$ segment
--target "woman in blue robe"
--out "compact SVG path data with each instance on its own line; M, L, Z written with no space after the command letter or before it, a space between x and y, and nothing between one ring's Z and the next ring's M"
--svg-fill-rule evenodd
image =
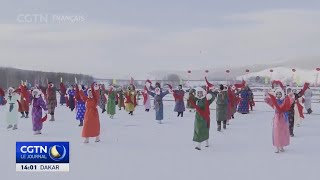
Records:
M169 91L168 90L164 92L162 90L160 87L156 87L154 91L155 92L152 92L148 90L148 94L152 96L153 98L154 96L154 105L156 113L156 120L158 120L159 124L161 124L163 119L163 99L168 93L169 95Z
M250 100L248 87L243 88L240 92L240 102L238 106L238 112L242 114L248 114L249 112L249 106Z
M73 88L68 91L69 101L69 107L72 112L75 108L75 90Z

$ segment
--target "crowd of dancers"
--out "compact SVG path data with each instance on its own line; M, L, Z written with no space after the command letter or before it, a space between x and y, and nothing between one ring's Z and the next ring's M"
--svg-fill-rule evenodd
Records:
M137 91L133 84L129 84L125 89L111 85L107 87L103 84L92 83L91 85L80 85L76 83L67 88L65 84L61 81L59 87L55 87L54 83L48 82L47 87L36 85L30 88L23 81L18 88L9 87L6 91L0 88L0 105L6 106L6 115L7 129L18 130L19 113L21 118L29 118L31 115L34 135L40 135L43 127L43 123L50 117L49 121L55 121L55 110L58 105L57 95L60 94L59 105L65 105L72 111L76 111L76 115L75 119L79 121L79 126L82 127L82 137L85 139L83 143L89 143L89 138L95 138L95 142L100 142L100 121L98 107L100 108L102 113L107 113L112 120L116 114L116 109L121 110L125 110L131 116L133 116L138 104L138 96L142 95L143 99L143 104L146 112L150 112L153 108L155 112L155 120L161 125L164 118L164 97L169 95L173 96L175 103L174 111L177 113L177 117L184 117L184 112L188 109L195 114L194 132L193 141L197 143L196 149L201 151L201 144L205 141L205 146L209 148L210 114L211 111L210 106L215 100L216 104L216 115L217 131L225 130L230 123L230 120L235 118L236 113L246 114L250 113L255 105L253 93L244 80L241 84L227 85L220 85L216 87L205 78L206 85L202 87L191 88L186 92L180 84L175 90L169 83L162 86L157 82L154 86L150 80L146 80L143 91ZM272 86L265 94L264 101L274 109L275 113L273 119L273 144L276 149L276 153L284 152L284 148L290 144L290 136L294 137L294 127L300 125L301 121L304 117L303 109L305 108L308 113L312 113L311 103L312 93L307 82L301 90L287 88L279 81L273 81ZM153 99L153 107L151 104L151 96Z

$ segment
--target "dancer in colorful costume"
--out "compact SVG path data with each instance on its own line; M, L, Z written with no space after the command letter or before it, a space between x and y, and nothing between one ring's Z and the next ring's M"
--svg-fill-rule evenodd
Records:
M273 129L272 134L273 144L276 148L276 149L275 153L284 152L284 147L288 146L290 143L290 138L289 125L287 112L291 109L290 108L294 101L294 96L292 93L285 97L285 93L282 89L278 88L279 89L276 89L274 93L266 93L265 100L265 102L269 105L275 110L275 114L273 120Z
M94 82L89 89L87 91L87 97L85 94L81 89L79 92L82 99L86 104L86 108L82 133L82 137L85 138L84 144L85 143L89 143L89 138L91 137L95 137L95 142L99 142L100 140L100 123L98 110L97 108L99 100L99 93L98 89L99 89L98 85Z
M47 104L48 112L51 116L50 122L51 121L55 121L55 109L57 106L57 100L56 93L57 95L57 90L53 83L49 81L48 86L46 93L47 97L46 100L47 98Z
M117 93L114 86L111 85L109 88L108 94L105 96L107 96L106 100L107 98L107 105L106 110L107 108L107 114L110 115L110 118L113 119L115 114L116 114L116 99Z
M41 91L37 89L34 89L32 93L33 97L32 104L32 119L34 135L42 134L41 133L41 131L43 127L43 122L47 119L48 109L44 100L41 94ZM45 117L42 117L42 113L43 109L45 114L46 114Z
M11 86L8 90L8 94L6 98L4 99L8 102L6 104L7 110L6 115L7 129L13 128L11 129L15 130L17 129L18 119L18 109L19 105L18 101L20 97L19 96L16 92Z
M209 140L210 120L210 105L212 104L213 100L212 94L207 94L207 93L203 88L199 87L197 88L196 89L196 94L197 100L195 104L194 102L189 100L190 104L196 109L195 119L194 126L194 130L193 141L198 143L195 149L200 150L201 150L201 143L205 141L206 143L206 147L209 147Z

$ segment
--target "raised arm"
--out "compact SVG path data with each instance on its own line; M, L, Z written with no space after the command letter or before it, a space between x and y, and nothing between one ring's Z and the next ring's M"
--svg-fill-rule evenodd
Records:
M147 93L153 97L155 97L155 93L148 90L147 89Z
M93 98L96 103L99 101L99 91L97 90L95 90L94 86L94 82L91 86Z
M170 93L168 89L167 91L161 93L163 94L162 95L161 94L162 98L166 96L166 95Z
M48 110L47 106L45 102L41 96L40 99L40 103L39 104L42 109L46 111Z
M79 94L81 98L84 102L86 102L88 98L84 93L83 90L79 90Z
M266 93L265 96L264 100L265 102L266 103L273 108L274 108L274 106L269 95L269 94Z

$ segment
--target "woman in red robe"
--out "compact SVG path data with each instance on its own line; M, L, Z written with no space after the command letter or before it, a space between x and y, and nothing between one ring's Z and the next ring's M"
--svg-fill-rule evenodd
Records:
M96 137L95 142L99 142L100 140L100 124L99 115L97 107L99 102L99 95L98 88L96 84L92 84L90 88L87 91L88 96L86 96L82 90L79 91L80 95L82 99L86 104L86 108L82 133L82 137L86 138L85 139L84 143L89 143L89 138L92 137ZM78 88L81 89L82 89L83 88Z

